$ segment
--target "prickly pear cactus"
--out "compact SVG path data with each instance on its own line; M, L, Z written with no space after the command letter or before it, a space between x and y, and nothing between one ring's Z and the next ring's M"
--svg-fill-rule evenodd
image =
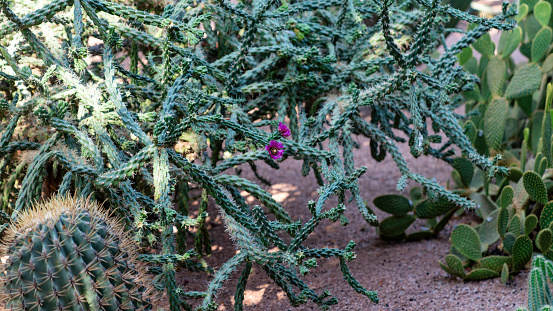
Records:
M8 229L0 245L0 254L7 257L7 262L0 267L2 293L7 302L7 308L14 310L150 310L157 300L156 291L147 277L145 267L136 259L137 247L133 241L129 239L123 227L115 220L111 218L95 203L86 200L66 198L56 199L27 210L14 225Z
M387 241L412 240L419 240L437 236L458 209L459 207L449 202L444 197L436 198L430 198L423 196L422 189L418 187L411 188L410 198L399 195L391 194L378 196L373 201L374 205L382 211L392 214L392 216L385 218L379 223L373 223L373 225L378 226L380 238ZM409 227L417 220L425 220L427 227L422 230L410 233L406 233ZM472 165L469 161L468 165L472 168ZM437 216L442 218L438 221Z
M469 95L473 98L485 99L486 103L480 102L469 108L485 113L471 116L471 120L465 121L465 132L474 133L479 126L485 141L485 151L494 156L503 155L499 163L510 169L510 175L492 180L485 178L480 170L476 169L470 182L462 181L459 165L452 161L453 168L452 179L456 184L452 191L457 191L477 202L480 208L475 213L482 218L482 223L470 230L468 225L461 225L452 232L451 239L453 251L448 255L462 255L460 259L464 268L472 268L470 273L460 273L451 258L441 265L444 270L452 275L467 279L475 280L479 278L501 276L502 282L507 282L509 275L516 273L525 268L530 260L534 251L540 251L546 259L553 259L553 235L552 231L553 215L552 191L553 187L553 124L551 110L553 102L553 84L541 79L542 73L538 66L553 67L553 57L547 56L546 60L522 65L517 68L507 66L507 70L511 72L510 80L507 84L505 98L501 97L502 83L494 78L483 81L482 87L487 89L488 94ZM502 78L503 66L497 66L500 56L494 56L489 60L482 76ZM503 35L498 46L498 52L507 48L512 49L511 44L518 40L518 29ZM550 12L533 13L542 21L533 26L539 27L550 18ZM532 36L533 40L540 40L540 32L550 28L537 29ZM523 122L514 120L524 113L530 117ZM495 273L481 271L472 276L468 275L479 269L488 269ZM540 1L538 6L547 9L550 5ZM496 108L497 100L504 101L501 109ZM477 149L478 140L475 136L472 142ZM553 69L543 69L548 73ZM516 99L514 105L509 100ZM495 254L502 254L501 259ZM509 58L503 54L503 59ZM524 128L517 129L522 124Z

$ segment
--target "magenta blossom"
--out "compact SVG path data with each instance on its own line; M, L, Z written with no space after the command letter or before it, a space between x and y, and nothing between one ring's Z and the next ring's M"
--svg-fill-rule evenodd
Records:
M271 140L269 145L268 145L265 147L271 157L271 158L276 160L281 158L282 157L284 152L283 149L283 144L277 141L273 140Z
M291 133L289 129L284 123L280 122L279 123L278 131L282 137L288 137L292 134Z

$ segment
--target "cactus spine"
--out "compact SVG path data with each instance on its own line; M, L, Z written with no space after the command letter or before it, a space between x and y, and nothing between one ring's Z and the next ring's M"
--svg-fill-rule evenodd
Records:
M157 300L153 286L146 280L145 267L137 259L137 246L126 234L123 226L101 209L98 204L84 199L66 198L58 198L45 203L36 205L21 214L20 219L8 229L0 245L0 256L8 256L7 261L0 267L2 295L7 302L6 306L13 310L149 310Z

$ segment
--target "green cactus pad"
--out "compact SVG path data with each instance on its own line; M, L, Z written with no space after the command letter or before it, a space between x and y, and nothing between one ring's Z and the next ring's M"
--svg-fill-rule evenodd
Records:
M533 100L531 95L526 95L528 96L524 96L517 99L516 102L518 105L527 116L532 116L533 112Z
M544 253L543 254L543 255L546 259L553 260L553 249L550 249Z
M534 6L541 0L520 0L520 5L526 5L528 9L528 13L533 11L534 10Z
M465 186L461 179L460 173L455 169L453 169L451 173L451 177L457 187L461 188L465 188Z
M478 69L478 61L473 55L463 66L463 68L467 71L472 74L476 74ZM479 96L479 95L480 94L476 95Z
M551 180L545 180L544 182L546 186L546 188L548 192L548 193L553 190L553 181Z
M539 171L540 171L539 165L540 166L541 161L543 158L543 154L542 152L538 152L534 160L534 172L536 172L539 176L543 176L542 175ZM543 148L543 141L542 137L540 137L538 146L537 150L542 150ZM540 128L541 130L541 127Z
M501 32L499 40L496 51L496 55L502 55L502 53L504 49L507 42L508 36L512 31L512 30L508 31L503 31Z
M544 27L546 27L549 23L549 22L551 15L551 7L550 3L547 2L542 0L537 3L534 8L534 15L537 21Z
M500 209L498 213L497 228L498 233L501 237L505 237L505 235L507 231L509 220L509 213L508 208L504 207Z
M507 116L508 112L509 102L504 98L496 98L490 102L487 109L485 114L484 127L486 142L489 148L496 150L500 150L503 140L505 127L505 123Z
M529 59L531 58L531 41L529 42L525 42L523 40L519 48L519 52ZM536 24L539 24L537 22L536 20ZM523 34L524 37L524 33L526 33L525 31Z
M423 219L428 219L436 217L442 215L446 213L452 209L455 208L455 204L451 203L445 197L440 197L435 199L427 199L418 203L415 207L414 212L417 217Z
M476 204L477 204L477 207L476 214L483 218L487 218L493 212L498 209L498 206L487 196L483 193L476 193L471 196L471 197ZM493 192L493 189L489 190Z
M553 222L553 201L551 201L546 204L545 205L542 210L540 215L540 219L539 224L540 222L540 228L549 228L549 227Z
M504 264L510 265L512 260L513 259L509 256L497 256L493 255L493 256L484 257L481 261L479 261L475 267L478 268L484 268L500 273Z
M528 64L524 65L517 70L515 72L510 82L507 87L505 94L507 99L514 99L525 96L530 95L535 91L539 89L541 82L541 70L539 66L533 63Z
M517 272L518 271L523 268L526 263L530 260L532 256L533 250L532 242L529 237L525 235L520 235L522 236L517 237L514 243L511 251L512 259L513 271Z
M495 203L494 201L495 206L497 206L497 208L500 208L500 194L506 186L507 187L510 183L509 179L505 178L503 178L497 187L497 191L496 193L498 197L496 201ZM494 189L492 188L488 190L494 191ZM488 192L492 195L495 195L491 193L493 192ZM493 202L491 199L489 200Z
M537 20L533 14L529 14L531 15L528 15L524 23L524 30L528 39L530 45L537 34L542 28L542 26Z
M476 281L481 280L498 277L500 276L500 274L492 270L481 268L483 269L477 269L473 270L465 276L465 280L472 280Z
M506 233L504 238L503 241L503 248L507 253L511 254L513 246L516 240L516 236L512 233L508 232L509 233Z
M477 130L476 126L472 120L467 120L469 121L466 121L463 127L464 127L464 133L471 142L472 143L474 143L477 134Z
M523 173L520 169L515 167L511 167L509 171L510 171L510 174L505 177L508 179L516 183L522 178L523 174Z
M541 67L542 69L542 73L544 74L551 73L549 72L553 71L553 54L549 54L544 61Z
M458 252L456 248L452 246L450 246L449 250L449 254L452 254L460 258L463 263L464 267L467 267L472 261L467 258L464 256L459 252Z
M482 98L487 99L491 96L491 93L489 89L487 77L487 70L484 70L481 75L481 93ZM480 71L480 67L484 67L489 61L489 59L485 57L482 57L480 63L479 69ZM487 102L482 103L486 105L487 105Z
M500 208L504 208L510 205L512 202L514 194L514 188L513 190L512 186L507 186L503 188L503 189L500 196L500 200L499 202Z
M475 42L472 45L479 53L490 58L494 56L495 48L495 44L492 42L491 37L489 33L486 33Z
M492 96L501 96L503 92L504 85L506 81L506 77L507 71L506 62L498 56L491 58L487 66L487 80L488 86Z
M478 152L478 153L487 155L488 153L489 155L489 150L488 146L486 142L486 138L483 130L479 130L475 141L474 146ZM483 128L484 120L482 120L481 124L480 122L480 127Z
M476 105L473 109L479 113L471 117L471 121L476 125L476 138L481 137L485 136L484 135L483 131L481 130L483 127L483 123L485 112L487 108L487 103L483 102L477 104ZM483 84L486 81L482 81Z
M516 49L519 45L522 40L522 29L519 27L515 27L512 31L508 31L507 34L508 34L504 48L502 52L503 59L504 58L508 58Z
M389 236L390 237L397 236L403 233L417 218L412 215L405 215L401 216L392 216L385 219L380 223L380 231L381 235Z
M478 227L478 233L480 237L481 243L489 245L493 244L499 240L500 236L498 232L497 227L498 216L499 210L495 210L487 217L483 221Z
M461 254L469 259L476 261L482 258L481 246L481 242L478 234L475 229L468 225L464 224L460 224L452 231L451 236L451 242L453 247Z
M455 255L451 254L448 254L445 259L447 266L453 271L452 275L458 276L462 278L466 275L464 269L463 264L460 258Z
M540 161L538 167L538 169L536 171L537 174L541 176L543 175L545 171L548 166L548 159L544 156Z
M547 204L547 194L546 187L540 176L536 172L528 171L523 174L523 184L526 191L534 201L543 204Z
M530 215L528 215L525 220L524 227L525 234L528 235L535 229L538 223L538 219L536 215L532 214Z
M69 310L110 310L103 306L120 307L125 310L150 309L158 299L151 281L142 263L136 260L138 246L130 238L123 227L96 204L87 200L69 199L56 199L27 210L20 215L18 222L9 228L0 245L0 256L9 256L7 261L0 270L7 274L1 287L7 300L7 308L15 310L57 310L61 308Z
M526 17L529 11L528 5L523 3L519 5L519 7L517 16L515 18L519 23Z
M385 212L392 214L396 216L402 216L413 210L412 204L410 200L402 195L389 194L387 195L383 195L376 197L373 201L376 207Z
M502 267L501 274L501 279L500 279L503 284L507 283L509 276L509 269L507 264L505 262Z
M457 54L457 58L459 63L459 65L463 66L470 58L472 58L473 53L471 47L465 47L467 48L463 48L460 53Z
M468 159L460 157L458 157L453 160L452 166L458 171L461 178L461 181L465 187L469 186L474 174L474 167L472 163Z
M484 173L479 169L475 169L475 172L473 178L471 182L470 187L475 189L479 189L484 186Z
M532 114L532 119L537 121L532 122L532 123L530 131L530 148L536 156L539 151L539 141L541 138L541 131L542 123L537 120L542 120L543 118L544 111L542 110L535 110Z
M546 158L549 163L553 163L551 152L551 138L553 133L551 123L552 122L551 117L551 102L550 102L552 94L551 93L551 86L548 85L547 90L547 96L545 109L543 118L542 123L541 134L543 149L544 158ZM542 176L545 169L548 165L546 161L545 164L540 163L540 172L537 173Z
M509 207L509 209L510 213L516 211L524 209L529 203L530 201L530 197L529 195L524 188L524 187L523 183L522 178L517 184L514 189L515 191L512 204ZM514 214L510 214L512 218L512 216Z
M516 236L518 236L522 234L522 225L521 221L522 221L519 215L514 215L511 219L507 232L514 234Z
M416 202L420 201L423 197L423 191L422 187L413 187L409 192L409 198L410 198L412 202Z
M536 245L541 252L544 253L548 251L551 247L553 243L553 233L550 229L546 228L547 229L540 230L535 240Z
M451 268L446 264L445 264L440 261L438 261L441 268L447 273L452 276L454 276L456 275L456 271Z

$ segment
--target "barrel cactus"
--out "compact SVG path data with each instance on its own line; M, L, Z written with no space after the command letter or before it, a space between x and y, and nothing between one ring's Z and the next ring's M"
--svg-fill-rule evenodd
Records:
M151 310L158 297L154 288L146 279L146 271L144 266L137 258L137 246L127 235L123 227L97 204L89 200L70 198L58 198L38 205L21 214L17 221L7 230L0 245L0 254L5 261L0 268L2 294L8 308L12 310Z

